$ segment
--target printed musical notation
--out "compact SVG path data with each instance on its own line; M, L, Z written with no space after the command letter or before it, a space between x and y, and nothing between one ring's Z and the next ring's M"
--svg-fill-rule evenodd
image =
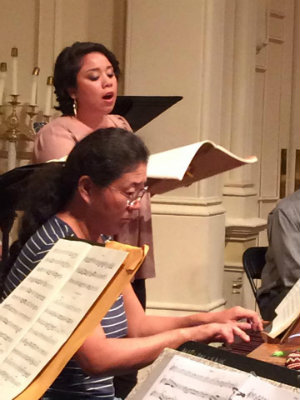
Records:
M23 282L0 305L0 376L1 396L7 400L12 399L24 390L62 346L82 319L123 262L127 256L127 252L98 246L94 246L78 241L68 241L67 250L65 240L59 240L53 248Z
M277 315L272 322L265 330L269 337L274 338L276 337L291 325L299 316L299 308L300 286L300 278L291 289L281 302L277 307L275 311Z
M202 399L209 400L239 400L243 399L254 400L283 400L295 400L299 398L299 393L294 393L286 389L275 386L268 382L262 380L245 372L216 367L204 364L200 361L188 358L181 353L175 352L167 364L166 364L157 378L142 398L145 400L179 400L183 399L188 400ZM129 398L135 399L135 396ZM137 396L141 396L140 392Z

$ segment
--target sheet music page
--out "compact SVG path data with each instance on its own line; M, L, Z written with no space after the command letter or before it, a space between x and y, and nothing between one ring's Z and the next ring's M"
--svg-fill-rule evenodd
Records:
M51 299L42 310L36 319L31 323L29 328L15 345L6 355L1 364L0 371L0 382L2 394L6 400L12 399L25 389L41 370L55 354L68 338L118 269L126 257L128 252L96 246L92 247L79 266L74 267L61 288L55 291ZM71 248L80 243L86 246L87 243L68 241L68 251L72 251ZM30 281L28 288L34 282Z
M184 176L194 157L200 148L204 150L199 156L198 160L195 164L195 166L202 166L206 163L205 156L207 150L209 153L208 160L212 163L220 163L224 166L224 170L215 166L212 168L213 174L223 172L225 171L247 163L254 163L258 159L254 156L243 158L237 156L221 146L209 140L204 140L206 141L199 142L150 155L147 170L147 178L166 179L170 179L183 180ZM207 177L200 174L201 178ZM206 169L209 173L210 168ZM196 175L199 175L199 169ZM211 149L215 150L210 153Z
M163 152L150 155L147 168L147 176L151 178L164 178L182 180L183 177L190 163L198 150L201 146L202 142L192 144Z
M145 400L183 400L193 400L196 398L214 400L221 400L232 399L232 396L235 392L237 387L241 386L250 376L246 372L234 373L225 369L218 369L201 363L197 361L186 358L175 354L143 398Z
M85 253L91 246L78 240L73 242L60 239L52 248L43 259L26 278L20 284L0 305L0 364L10 351L34 322L50 300L53 295L67 280L79 261L83 258Z
M174 355L150 388L143 397L143 400L192 400L196 399L219 400L240 400L241 398L255 400L295 400L300 396L295 392L275 386L269 383L242 371L235 371L218 368L178 355Z
M279 334L289 327L294 320L299 316L300 312L299 302L300 296L300 278L277 307L275 311L277 315L272 322L268 331L267 327L265 330L271 338L275 338Z
M244 385L231 398L233 400L249 399L254 400L270 400L268 399L277 400L299 400L299 391L297 395L297 393L286 389L272 384L257 377L250 376ZM246 396L242 396L243 393Z
M299 308L299 301L298 301L300 297L300 279L298 279L298 280L287 294L285 297L277 307L275 310L277 314L281 312L295 313L297 310L299 314L300 313Z

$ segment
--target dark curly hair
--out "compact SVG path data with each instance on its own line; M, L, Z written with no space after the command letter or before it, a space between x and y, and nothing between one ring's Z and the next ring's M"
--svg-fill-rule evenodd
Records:
M77 82L77 75L81 67L84 55L94 52L98 52L104 55L112 65L116 78L118 79L120 75L119 63L114 54L103 45L104 44L89 42L76 42L70 46L63 49L56 59L54 71L54 84L56 97L59 104L60 105L55 108L62 111L63 115L73 115L73 100L67 91L71 88L76 88Z
M66 163L50 163L32 174L25 195L26 202L18 239L11 247L9 260L5 269L6 276L22 248L30 237L52 216L64 209L75 193L79 179L83 175L89 176L94 183L102 188L106 187L125 173L134 170L139 163L147 163L149 152L142 140L131 132L118 128L108 128L95 131L76 144L67 159Z

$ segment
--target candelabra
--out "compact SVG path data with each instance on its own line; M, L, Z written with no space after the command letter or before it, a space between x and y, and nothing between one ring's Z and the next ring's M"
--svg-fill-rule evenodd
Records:
M4 105L1 106L1 118L6 128L2 137L3 139L7 140L7 169L10 170L16 167L16 148L17 142L21 135L20 133L19 122L17 111L18 106L21 104L18 100L19 94L11 94L11 101L8 102L11 108L10 112L6 119L5 118L4 109ZM23 134L27 140L33 140L33 136L29 128L29 132L24 131Z
M49 93L46 99L48 104L43 116L43 120L36 123L35 120L38 113L38 108L37 104L31 104L27 105L26 113L29 117L29 122L20 127L20 121L18 115L18 107L22 105L19 99L19 94L11 94L11 100L5 104L0 105L0 119L2 127L2 132L1 138L7 141L7 169L10 170L16 167L17 154L16 153L17 142L21 139L29 141L33 141L36 135L35 124L42 125L49 123L51 106L51 93L53 81L53 77L48 77L47 82L47 89ZM31 99L31 103L36 103L36 89L33 84ZM37 77L39 72L39 68L35 68L33 74ZM5 112L6 107L10 107L10 110Z
M21 104L18 99L19 98L18 83L18 47L12 47L11 52L11 61L10 65L11 69L11 100L7 104L3 105L5 83L7 76L7 62L0 62L0 138L7 141L8 155L8 169L13 169L16 165L16 146L19 139L23 139L31 141L34 140L35 134L35 125L43 125L49 121L51 115L52 95L53 77L48 77L47 82L46 99L45 103L44 118L43 122L35 122L38 107L37 104L37 97L38 79L40 68L35 66L32 73L32 81L30 101L26 111L29 118L29 123L27 124L20 123L18 116L17 109ZM9 110L4 110L7 106L12 108Z

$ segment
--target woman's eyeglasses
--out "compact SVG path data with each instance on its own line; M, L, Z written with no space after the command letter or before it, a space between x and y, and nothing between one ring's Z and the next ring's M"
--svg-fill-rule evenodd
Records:
M140 202L142 198L147 191L148 190L148 186L146 186L140 190L131 194L129 194L113 186L110 186L110 188L116 191L117 191L125 197L127 198L127 205L128 207L132 207L136 205L137 202Z

